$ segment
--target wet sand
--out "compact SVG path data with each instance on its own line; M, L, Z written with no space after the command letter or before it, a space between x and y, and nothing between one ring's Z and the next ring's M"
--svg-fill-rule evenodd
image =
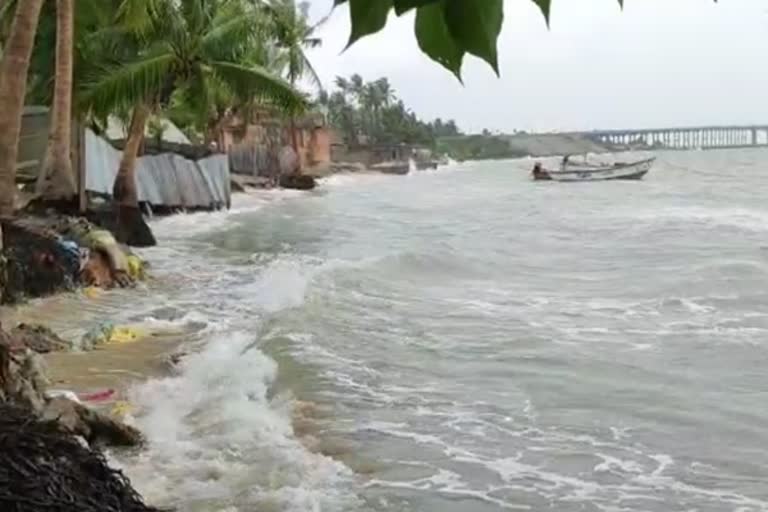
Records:
M65 340L80 340L86 332L106 323L122 326L136 327L147 334L133 342L103 344L92 351L73 351L44 354L50 382L49 389L73 391L78 394L101 392L114 389L114 394L104 401L92 405L107 405L116 401L124 400L128 389L137 382L166 374L170 371L169 359L187 341L191 340L194 334L179 327L166 327L135 322L120 321L120 317L125 317L125 305L141 299L149 290L116 290L99 292L95 297L88 297L81 293L67 293L32 301L18 306L0 308L0 320L5 330L10 330L20 323L40 324L50 328Z
M62 352L49 354L45 356L49 371L49 377L53 388L70 390L80 393L94 392L114 388L120 395L133 384L151 377L161 376L169 371L169 358L184 341L186 337L178 334L156 334L132 343L108 344L89 352Z

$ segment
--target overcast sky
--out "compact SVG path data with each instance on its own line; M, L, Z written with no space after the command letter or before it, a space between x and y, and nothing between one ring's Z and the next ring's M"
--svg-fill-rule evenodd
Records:
M484 128L508 132L514 129L537 131L606 128L665 127L716 124L768 124L768 2L764 0L722 0L716 5L710 0L625 0L625 11L620 11L617 0L553 0L551 30L547 31L543 18L530 0L505 0L506 18L499 44L501 79L497 78L486 64L471 57L464 62L464 87L448 72L419 52L413 33L413 16L397 18L393 14L384 32L367 37L342 54L349 32L348 9L339 7L319 32L325 44L309 54L326 86L331 86L335 76L359 73L368 81L386 75L407 105L423 118L454 118L465 131L478 131ZM332 0L311 0L313 18L318 19L328 13Z

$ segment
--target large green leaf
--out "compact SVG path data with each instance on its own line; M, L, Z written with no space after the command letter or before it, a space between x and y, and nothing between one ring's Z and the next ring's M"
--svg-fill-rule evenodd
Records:
M497 74L499 74L498 65L497 42L503 22L503 0L483 0L479 2L475 0L446 0L444 11L445 21L450 33L459 46L468 52L488 62Z
M449 32L444 16L444 2L418 7L415 23L415 33L420 49L427 55L453 73L454 73L461 82L461 68L465 51L457 45Z
M398 16L399 16L410 10L431 4L437 3L435 0L393 0L395 11Z
M350 46L363 37L377 32L384 28L386 24L388 15L392 7L392 0L347 0L349 4L350 14L352 29L348 45ZM343 3L338 0L337 3Z
M533 0L534 3L539 7L542 12L544 16L548 26L549 26L549 21L551 4L551 0ZM622 0L619 0L620 5L622 2Z

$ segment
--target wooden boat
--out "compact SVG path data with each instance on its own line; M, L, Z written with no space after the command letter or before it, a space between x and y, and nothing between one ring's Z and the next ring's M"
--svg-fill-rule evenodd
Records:
M438 169L438 162L433 160L429 161L417 161L416 164L416 169L420 171L427 170L434 170Z
M649 172L655 161L655 157L631 163L617 163L611 166L591 167L586 167L581 165L575 166L569 164L563 169L554 171L545 169L537 163L533 171L533 176L534 180L571 182L592 181L617 180L640 180Z
M371 169L375 171L387 174L405 175L410 172L410 163L407 161L391 161L378 164L371 166Z

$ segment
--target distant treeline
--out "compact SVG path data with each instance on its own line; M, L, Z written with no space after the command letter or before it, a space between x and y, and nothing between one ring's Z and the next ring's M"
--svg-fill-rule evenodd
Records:
M481 134L465 135L441 137L437 139L436 148L439 153L446 154L457 160L474 160L495 159L518 158L526 156L522 151L513 149L509 143L509 136L490 134L487 130Z
M323 91L319 97L319 103L327 110L330 121L347 144L353 145L364 144L414 144L434 148L439 137L458 136L462 134L454 120L444 121L438 118L431 122L423 121L399 99L387 78L381 78L368 83L357 73L348 78L337 76L334 92Z

